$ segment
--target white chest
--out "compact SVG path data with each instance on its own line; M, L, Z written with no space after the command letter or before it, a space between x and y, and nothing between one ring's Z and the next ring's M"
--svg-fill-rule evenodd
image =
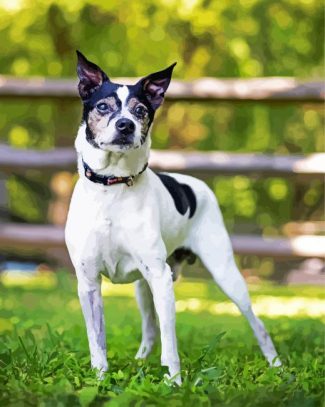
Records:
M100 272L106 275L115 283L126 283L134 281L141 276L137 271L136 263L129 252L133 253L127 246L127 239L126 234L121 225L123 208L117 197L119 191L116 188L116 194L106 194L102 193L92 194L85 194L85 191L77 185L74 192L71 203L66 226L66 241L73 264L76 268L81 267L87 272L97 274Z

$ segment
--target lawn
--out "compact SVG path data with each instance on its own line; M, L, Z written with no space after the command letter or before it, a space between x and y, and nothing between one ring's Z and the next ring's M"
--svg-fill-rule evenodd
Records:
M183 279L175 284L177 303L177 333L182 366L183 384L180 388L170 386L163 381L164 369L159 366L159 343L147 362L133 360L140 340L140 319L134 298L132 285L114 286L105 281L103 288L110 370L102 382L98 382L94 373L91 369L84 325L77 297L75 280L66 273L45 273L32 278L20 279L10 276L4 276L0 285L0 406L26 406L30 405L53 406L237 406L322 406L324 385L323 356L324 329L320 315L324 309L324 293L321 287L281 287L267 284L250 286L250 290L255 308L270 331L284 364L283 369L268 368L245 321L211 281Z

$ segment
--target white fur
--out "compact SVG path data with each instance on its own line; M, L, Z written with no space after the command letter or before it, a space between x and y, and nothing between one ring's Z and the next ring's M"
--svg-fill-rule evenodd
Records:
M180 367L175 330L175 304L171 270L165 259L178 247L187 247L199 256L219 286L235 303L247 319L251 326L263 353L270 364L280 365L276 351L271 340L262 323L253 313L246 285L235 264L231 244L215 196L203 182L192 177L178 174L172 174L179 182L189 184L195 193L197 202L197 210L190 220L188 214L182 215L176 210L174 201L158 177L149 169L139 176L132 187L121 184L106 186L89 181L84 175L81 158L85 160L89 166L100 174L122 176L133 175L139 173L148 159L150 146L150 136L141 147L120 153L96 149L86 142L84 124L79 130L76 141L76 148L78 153L80 178L76 185L72 198L66 226L66 242L78 279L78 291L87 329L92 365L102 373L107 369L105 334L102 301L100 289L100 277L101 273L109 277L113 283L128 283L136 281L136 295L142 317L142 341L136 357L146 357L152 348L157 331L155 314L156 310L160 327L162 349L161 364L168 366L170 375L180 385ZM120 98L125 100L126 96L125 86L118 90Z

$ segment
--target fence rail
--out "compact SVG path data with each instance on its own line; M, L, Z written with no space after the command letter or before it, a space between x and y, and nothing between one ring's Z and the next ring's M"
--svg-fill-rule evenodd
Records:
M323 177L325 173L325 153L312 154L307 156L299 155L291 155L287 156L255 154L243 154L219 152L188 152L153 150L150 157L149 164L154 170L163 171L179 172L198 175L202 177L215 175L254 174L262 176L292 176L296 175L310 177ZM19 173L27 169L50 170L76 169L76 154L73 148L58 148L46 151L16 149L0 144L0 171L7 173Z
M237 102L241 101L254 102L286 102L323 103L325 96L325 84L321 81L312 81L300 82L294 78L273 77L246 79L218 79L208 77L190 81L173 80L166 95L167 99L175 101L216 101ZM0 76L0 97L5 98L26 98L30 99L41 98L61 99L66 98L77 98L77 81L70 79L57 79L39 78L19 79ZM115 82L126 84L132 84L136 82L137 78L114 78Z
M236 254L249 254L259 256L265 256L293 258L318 257L325 258L325 237L321 236L300 236L292 238L265 238L260 236L246 235L231 235L232 244ZM0 246L4 249L16 249L21 247L32 250L41 251L48 249L65 248L64 237L64 231L63 227L50 225L39 225L17 224L8 223L0 225Z

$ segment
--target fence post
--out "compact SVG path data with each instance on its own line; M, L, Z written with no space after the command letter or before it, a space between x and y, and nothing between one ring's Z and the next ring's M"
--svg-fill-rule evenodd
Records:
M8 221L8 196L6 186L6 179L5 174L4 174L0 172L0 229L1 227L1 223L5 222L3 221ZM0 254L0 272L2 271L3 267L3 261L6 259Z
M51 224L64 227L68 210L73 187L73 173L66 171L61 171L53 174L51 178L50 185L52 198L49 204L48 211L48 219ZM52 248L47 250L48 253L59 265L64 266L71 270L73 269L66 247L60 248Z
M0 221L8 220L8 197L6 185L6 176L1 171L0 174Z

